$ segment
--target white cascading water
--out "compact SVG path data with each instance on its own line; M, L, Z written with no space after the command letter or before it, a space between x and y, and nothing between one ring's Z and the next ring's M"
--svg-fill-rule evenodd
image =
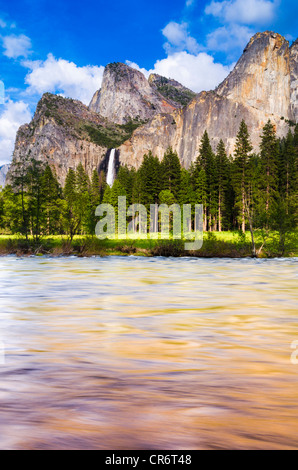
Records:
M114 180L114 170L115 154L116 150L114 149L112 149L110 153L109 160L107 176L107 184L111 187L113 186Z

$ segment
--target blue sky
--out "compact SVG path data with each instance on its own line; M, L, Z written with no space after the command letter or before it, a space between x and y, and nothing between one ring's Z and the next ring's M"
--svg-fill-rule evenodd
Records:
M104 67L107 63L117 61L125 62L141 70L147 75L152 71L176 79L196 92L213 88L222 81L234 65L251 36L258 31L273 30L285 36L290 42L297 38L298 0L150 0L115 1L89 0L82 1L72 0L14 0L10 2L0 0L0 78L4 83L6 91L4 102L0 100L0 165L11 160L16 131L19 125L29 121L42 94L47 91L78 99L88 104L94 92L100 88Z

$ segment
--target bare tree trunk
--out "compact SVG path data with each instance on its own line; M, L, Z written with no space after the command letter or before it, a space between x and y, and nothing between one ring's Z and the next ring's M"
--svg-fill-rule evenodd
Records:
M218 229L220 233L222 231L221 214L221 194L219 191L219 200L218 205L219 203L218 214Z
M242 197L242 232L245 233L246 226L245 221L245 203L246 205L245 196L244 190L243 188Z
M252 248L252 256L253 258L257 258L256 246L255 245L254 234L253 223L249 207L246 200L244 201L246 206L244 206L246 211L249 224L249 228L251 236Z

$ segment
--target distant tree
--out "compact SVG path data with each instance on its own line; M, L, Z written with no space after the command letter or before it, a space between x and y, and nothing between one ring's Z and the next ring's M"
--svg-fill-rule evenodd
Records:
M54 234L61 231L61 224L62 198L62 191L58 181L56 175L53 171L49 165L47 165L42 175L41 180L42 197L43 203L44 221L44 225L45 231L47 235Z
M260 195L264 208L266 216L266 223L269 224L270 215L270 211L274 209L273 206L277 196L278 184L278 174L279 152L279 147L275 128L271 121L269 120L264 127L261 139L260 150L261 148L260 156L262 176L260 180Z
M90 220L92 216L92 211L90 195L90 186L91 186L89 178L81 162L79 164L76 170L76 207L77 215L80 220L80 229L82 233L90 233L91 228L90 225Z
M204 207L204 220L204 230L212 231L216 227L217 215L217 208L218 202L216 189L217 185L217 178L216 171L215 156L212 149L207 131L205 131L201 140L199 152L199 155L195 163L195 189L199 190L203 202L206 192L206 197ZM205 177L206 185L204 189L202 185L204 183L204 179ZM201 188L198 187L200 183Z
M164 190L160 192L159 196L159 200L160 204L165 204L169 206L176 203L176 200L174 194L169 190Z
M94 234L97 221L95 214L96 209L99 205L101 201L102 198L101 193L100 178L97 170L94 170L92 174L90 190L90 201L89 199L90 207L90 211L88 223L89 227L89 233Z
M13 234L20 234L25 235L28 239L28 232L24 232L24 212L27 217L28 207L28 199L26 193L22 194L14 192L11 185L7 185L2 191L2 215L1 226ZM29 230L29 227L26 229Z
M242 120L236 140L236 143L234 155L234 160L232 170L232 180L235 193L236 203L239 213L239 219L241 224L242 232L245 232L246 226L246 209L248 197L250 174L250 164L251 152L253 148L250 139L246 123Z
M118 226L118 217L119 211L118 198L121 196L125 196L127 199L127 195L126 191L118 180L116 179L111 189L109 198L109 202L114 208L115 212L116 230L120 229L122 233L124 233L126 228L126 222L122 221L122 222L121 226ZM126 203L126 210L127 208L127 201Z
M28 185L28 168L30 160L30 155L26 155L19 160L15 162L10 176L10 184L12 192L20 200L21 212L21 217L20 224L17 224L20 233L24 235L28 240L29 230L30 230L29 225L28 202L26 193ZM9 198L11 202L13 198ZM15 223L13 227L16 227Z
M203 231L207 231L208 223L208 188L207 181L206 172L203 168L199 169L198 167L196 174L195 182L196 186L196 202L203 205Z
M64 197L66 203L64 209L64 216L66 231L69 237L72 242L74 236L78 233L81 223L81 210L78 210L78 204L76 188L76 174L74 170L70 168L67 175L64 188Z
M280 147L278 167L279 173L279 191L280 195L284 198L285 202L286 211L290 213L290 206L294 206L296 201L297 183L297 151L295 147L295 142L294 137L290 129L286 137L283 141Z
M31 159L29 165L27 169L27 184L26 191L28 199L28 211L30 227L30 232L36 242L38 242L42 234L42 228L44 220L44 198L42 180L45 168L44 163L35 159Z
M171 191L177 200L179 196L180 187L181 183L181 166L179 158L177 152L174 152L172 148L168 148L164 155L164 157L161 163L161 169L162 189Z
M143 161L140 167L139 172L139 188L140 202L145 205L148 210L150 205L158 202L158 195L162 187L162 183L161 178L162 172L161 165L157 157L154 157L150 150L149 153L144 156Z
M229 161L226 153L225 146L223 140L220 141L217 147L216 158L216 170L217 178L218 212L218 229L221 233L222 229L223 221L226 217L227 195L228 188L229 184Z
M125 190L126 191L128 204L132 204L132 196L134 180L136 171L134 168L130 169L129 169L127 165L125 165L120 167L117 177L117 179Z
M192 223L192 219L194 219L194 205L196 202L196 194L193 188L192 183L191 175L190 171L185 170L187 169L182 168L181 175L181 182L179 194L178 199L178 203L182 206L191 204L192 206L192 216L188 223L188 229L190 232ZM183 207L181 207L182 213L183 216Z

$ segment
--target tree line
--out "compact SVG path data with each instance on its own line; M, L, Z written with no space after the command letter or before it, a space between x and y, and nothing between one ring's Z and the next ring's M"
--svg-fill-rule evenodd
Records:
M188 169L182 168L178 155L170 148L165 152L162 162L150 152L144 156L141 166L137 169L121 166L112 188L107 185L104 173L93 172L90 179L81 163L75 169L69 169L63 189L59 183L54 170L49 166L39 161L27 157L14 165L9 184L0 193L0 224L2 232L15 233L33 237L37 240L44 235L67 234L71 239L77 234L94 234L97 221L95 214L96 207L101 203L109 203L113 205L117 216L118 196L126 196L128 205L142 203L149 211L150 204L204 204L204 231L249 230L254 244L254 233L256 229L263 230L265 234L271 230L277 230L280 234L280 244L284 243L285 234L296 227L297 215L297 181L298 125L289 129L287 136L281 139L277 138L275 126L269 121L265 124L260 137L260 153L254 153L246 123L242 121L237 135L234 156L227 155L224 142L220 141L216 149L212 148L207 130L201 139L198 158Z

